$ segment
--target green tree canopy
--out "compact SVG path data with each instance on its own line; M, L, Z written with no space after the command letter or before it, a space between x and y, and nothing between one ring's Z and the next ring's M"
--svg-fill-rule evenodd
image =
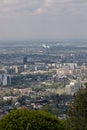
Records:
M48 113L41 111L31 111L24 109L17 109L19 110L15 110L9 113L3 117L0 121L0 130L65 130L65 128L63 126L62 122L56 117Z
M70 130L87 130L87 87L84 89L80 89L74 97L74 100L69 109L68 114L68 118L67 122L68 128Z

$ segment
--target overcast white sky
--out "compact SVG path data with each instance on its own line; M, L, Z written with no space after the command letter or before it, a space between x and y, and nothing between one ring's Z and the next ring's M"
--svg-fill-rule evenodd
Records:
M20 40L39 39L66 39L75 38L79 39L82 38L87 38L87 0L0 0L0 40Z

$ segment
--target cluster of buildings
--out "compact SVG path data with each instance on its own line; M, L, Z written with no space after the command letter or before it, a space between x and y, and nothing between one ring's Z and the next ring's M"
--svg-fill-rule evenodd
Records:
M45 105L49 105L50 108L56 112L56 110L60 110L60 111L64 111L59 113L64 113L72 98L71 98L86 81L87 83L87 54L84 54L84 52L80 54L79 50L75 48L74 47L72 52L72 47L66 48L68 47L56 46L50 46L47 44L41 44L43 45L38 48L38 47L25 48L21 47L17 48L18 47L11 49L9 53L9 48L6 55L0 55L1 66L0 67L0 89L3 90L3 94L5 89L6 91L5 95L1 94L0 96L2 101L6 101L7 105L6 103L3 107L3 110L6 112L13 108L19 108L23 106L27 107L30 109L42 109ZM10 90L9 95L7 92L9 88ZM8 104L9 100L11 102ZM8 86L12 85L12 87ZM58 115L58 111L57 112Z
M3 86L11 85L11 76L9 75L4 74L0 74L0 85Z

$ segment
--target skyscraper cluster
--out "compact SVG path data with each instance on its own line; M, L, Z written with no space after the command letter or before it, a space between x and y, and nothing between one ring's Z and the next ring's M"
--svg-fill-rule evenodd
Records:
M4 74L0 74L0 85L4 86L11 85L11 76L9 75Z

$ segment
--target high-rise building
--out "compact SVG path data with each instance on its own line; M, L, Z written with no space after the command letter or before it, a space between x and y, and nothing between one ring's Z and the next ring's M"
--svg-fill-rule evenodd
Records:
M0 86L2 83L2 75L0 73Z
M23 59L23 63L27 63L27 57L26 55Z
M16 66L13 68L15 69L15 73L18 73L18 67Z
M7 75L6 74L2 74L2 85L5 86L7 85Z
M9 74L7 77L7 84L10 85L11 85L11 76Z

